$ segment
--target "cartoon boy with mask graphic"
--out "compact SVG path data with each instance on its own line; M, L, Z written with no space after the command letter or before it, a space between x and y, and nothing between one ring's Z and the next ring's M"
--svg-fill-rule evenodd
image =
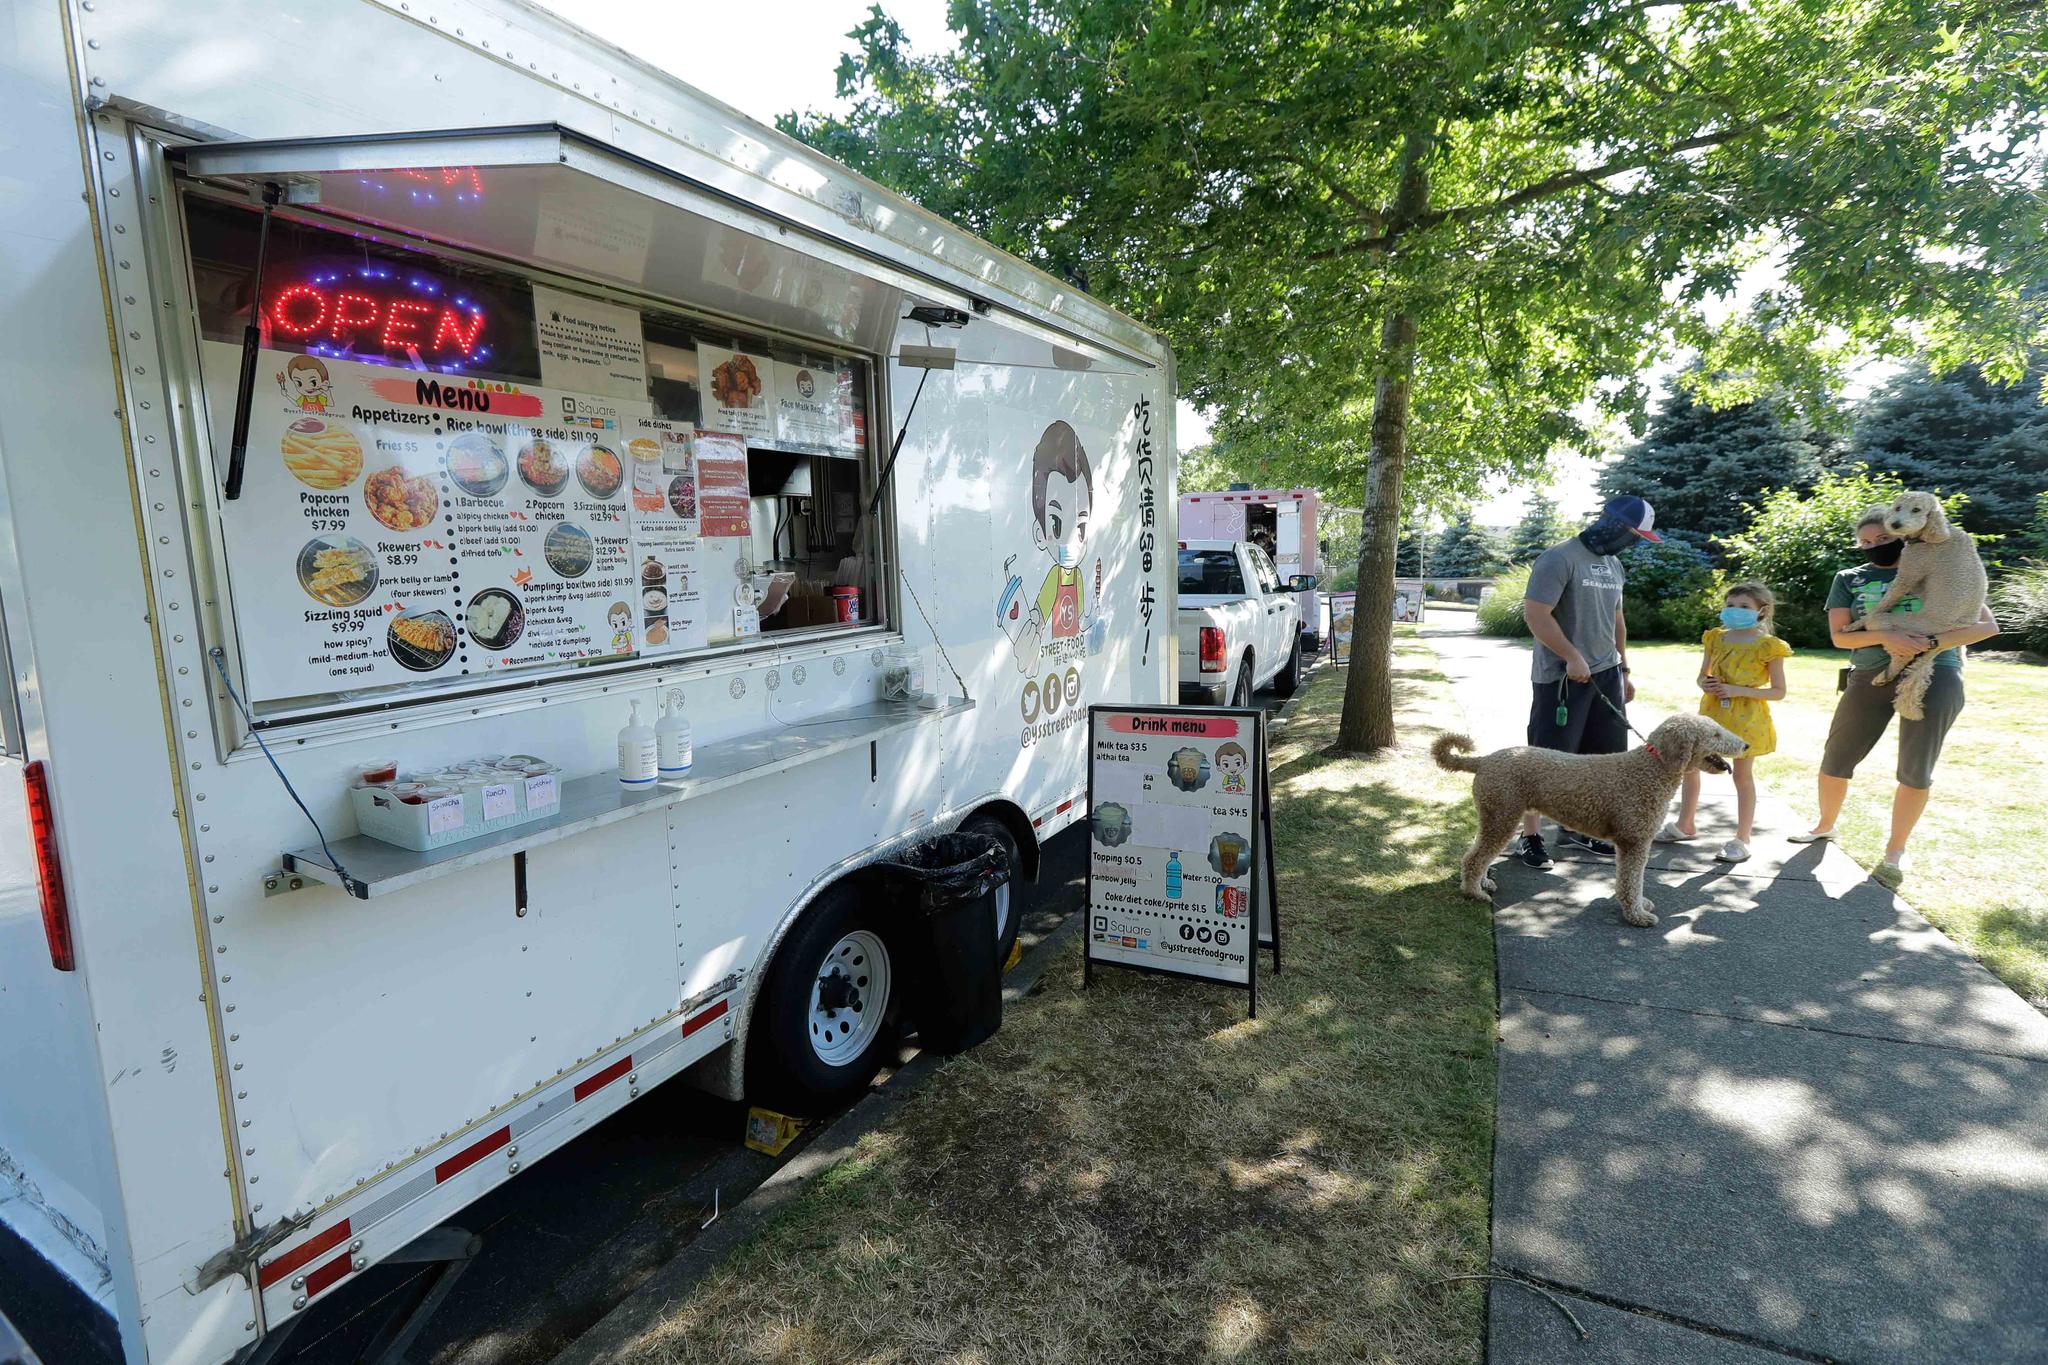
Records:
M1053 561L1035 598L1028 620L1013 637L1020 669L1030 671L1036 664L1043 636L1056 640L1081 637L1086 622L1085 582L1081 566L1093 500L1091 467L1073 428L1062 420L1045 428L1034 453L1031 486L1035 545Z

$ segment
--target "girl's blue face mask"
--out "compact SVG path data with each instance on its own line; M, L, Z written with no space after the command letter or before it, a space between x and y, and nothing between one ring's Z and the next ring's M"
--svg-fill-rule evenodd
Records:
M1720 620L1725 627L1735 630L1743 630L1753 628L1759 624L1760 617L1758 611L1752 608L1727 606L1720 611Z

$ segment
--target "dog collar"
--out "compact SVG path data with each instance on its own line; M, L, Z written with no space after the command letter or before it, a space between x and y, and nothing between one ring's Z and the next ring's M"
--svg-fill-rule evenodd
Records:
M1661 759L1661 752L1653 745L1646 741L1644 746L1645 752L1653 757Z

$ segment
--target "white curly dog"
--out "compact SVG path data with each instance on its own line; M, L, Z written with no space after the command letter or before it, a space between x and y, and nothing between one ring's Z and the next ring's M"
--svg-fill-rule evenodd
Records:
M1863 622L1864 629L1908 631L1931 638L1978 623L1987 595L1987 575L1972 537L1951 525L1936 495L1922 492L1904 492L1895 499L1885 516L1885 529L1905 542L1897 572L1887 591ZM1894 712L1906 720L1920 720L1940 645L1934 644L1905 662L1893 657L1872 685L1898 684L1893 699ZM1918 611L1893 611L1908 595L1919 598Z

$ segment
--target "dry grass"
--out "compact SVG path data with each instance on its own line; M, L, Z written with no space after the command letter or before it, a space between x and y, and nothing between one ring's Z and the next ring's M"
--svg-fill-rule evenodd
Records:
M1493 1073L1492 945L1486 910L1457 898L1450 876L1471 825L1462 785L1430 765L1425 746L1457 713L1432 657L1404 631L1399 684L1408 747L1370 760L1329 758L1343 675L1321 674L1276 749L1274 767L1285 974L1262 977L1260 1019L1247 1022L1243 992L1104 969L1084 995L1077 944L992 1042L951 1064L748 1248L682 1299L631 1358L643 1362L952 1362L959 1363L1273 1361L1477 1362L1482 1356L1483 1308L1478 1287L1430 1282L1486 1268Z

